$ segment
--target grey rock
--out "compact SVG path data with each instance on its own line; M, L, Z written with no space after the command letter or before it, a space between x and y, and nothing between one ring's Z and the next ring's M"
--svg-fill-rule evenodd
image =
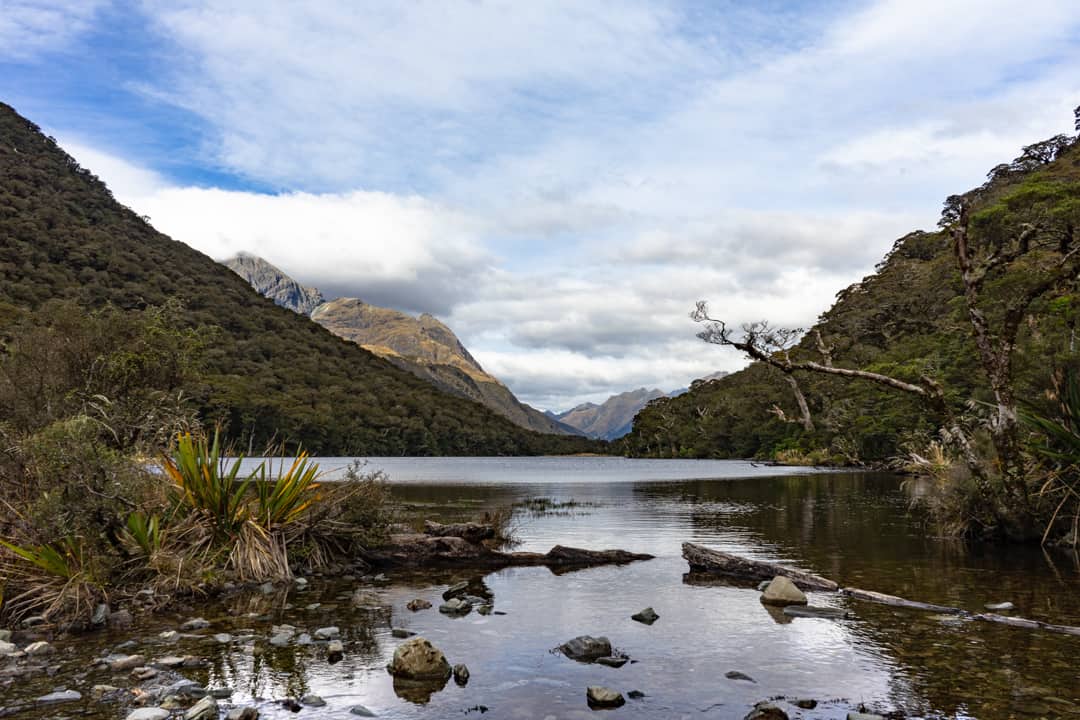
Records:
M134 620L132 614L127 609L123 609L110 613L107 620L108 627L120 630L129 629L133 626Z
M322 640L328 640L336 638L340 635L340 629L335 626L329 626L327 627L319 628L315 630L314 635L315 639Z
M807 698L799 698L794 701L793 705L802 709L812 709L816 708L818 703L815 699Z
M197 701L184 715L184 720L216 720L218 716L218 705L217 700L208 695Z
M1010 611L1016 609L1012 602L1005 601L1007 602L995 603L988 603L983 606L988 611L996 612L1003 611Z
M0 642L11 642L12 632L10 629L0 629Z
M463 581L451 585L447 590L443 592L442 596L444 600L448 600L466 595L468 590L469 584L467 581Z
M108 604L100 603L95 608L91 618L91 624L95 626L100 626L105 624L108 620L110 613L110 608Z
M7 641L0 640L0 655L6 655L17 652L18 648L15 644Z
M179 628L181 632L190 632L207 628L211 625L209 622L203 618L199 617L190 619L181 624Z
M610 641L605 637L595 637L583 635L568 641L559 647L560 651L569 658L584 662L591 662L601 657L608 657L612 655L612 649Z
M354 715L365 717L376 717L376 714L372 711L364 706L360 705L356 705L351 708L349 712Z
M232 642L233 638L231 634L227 633L218 633L213 636L213 640L221 644L227 644Z
M297 645L305 646L313 644L313 640L312 636L307 633L302 633L296 637L296 641Z
M587 701L590 707L607 708L621 707L625 703L625 699L620 692L601 686L589 686L587 689Z
M648 607L643 610L631 616L631 619L647 625L651 625L659 619L659 616L652 607Z
M114 657L109 659L109 669L114 672L119 672L132 670L144 664L145 660L144 656L137 654L133 655Z
M73 690L59 690L37 698L36 703L47 704L77 701L82 699L81 693Z
M259 712L256 708L250 707L233 708L226 714L226 720L258 720L259 716Z
M173 669L181 667L185 664L186 657L169 655L171 656L165 656L155 659L152 664L153 666L165 669Z
M389 672L396 677L417 680L434 680L445 681L452 675L452 668L443 653L423 637L415 637L405 642L396 648L392 661L388 667Z
M629 658L624 656L609 656L607 657L600 657L595 660L596 663L602 665L615 668L619 668L626 664L629 660Z
M849 720L885 720L883 716L871 713L855 712L854 711L848 713L846 717Z
M391 629L391 633L393 637L403 639L411 637L417 633L403 628L398 628L396 627Z
M92 699L99 700L106 696L120 691L120 688L114 686L103 684L93 685L90 692Z
M274 583L267 581L259 586L259 590L262 594L267 595L273 594L276 590Z
M329 663L335 663L341 660L344 654L344 648L342 643L337 640L332 640L327 646L327 658Z
M782 576L775 576L766 588L761 597L761 602L770 605L783 606L795 604L804 605L808 603L806 596L789 578Z
M46 617L39 615L28 617L22 620L20 624L22 628L29 628L46 623Z
M644 698L646 696L645 693L639 690L632 690L627 693L627 697L635 700Z
M152 667L139 667L132 670L131 677L137 681L141 682L155 678L158 674L158 670Z
M454 680L458 685L463 686L468 683L470 676L470 672L465 664L455 664L452 670Z
M757 704L751 712L745 716L744 720L789 720L787 713L777 706L768 702L762 702Z
M171 714L168 710L158 707L149 707L134 710L126 716L126 720L167 720Z
M309 694L300 699L302 705L309 707L325 707L327 703L324 699L317 695Z
M756 683L756 680L742 672L738 671L728 671L725 675L726 679L745 681Z
M790 605L783 608L782 612L789 617L804 618L835 619L843 619L853 617L851 612L841 608Z
M30 656L49 654L55 652L55 648L46 641L37 641L26 646L23 651Z
M179 640L180 634L179 632L172 630L159 633L158 638L162 641L166 643L173 643Z
M276 267L260 257L242 253L222 263L243 278L258 292L279 305L302 315L307 316L324 301L322 294L314 288L301 285Z
M439 612L445 614L452 616L463 616L468 614L472 609L472 604L461 598L456 597L439 606Z
M417 598L408 602L406 606L410 611L415 612L425 609L429 609L433 606L429 601Z
M478 614L485 616L491 615L494 611L494 606L486 603L481 605L477 609Z

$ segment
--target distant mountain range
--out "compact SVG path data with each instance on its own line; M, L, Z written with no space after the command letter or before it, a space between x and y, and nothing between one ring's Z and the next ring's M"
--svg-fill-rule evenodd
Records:
M257 291L281 306L312 319L338 336L354 343L444 390L483 404L521 427L549 434L582 434L579 430L519 401L505 385L484 370L463 345L450 328L429 314L414 317L405 313L368 304L357 298L339 298L326 303L320 290L301 285L275 266L260 257L243 254L227 260L223 263L250 283Z
M615 440L627 434L632 430L634 418L650 401L663 397L675 397L689 391L686 387L667 393L657 389L640 388L635 390L613 395L601 404L585 403L561 413L548 413L549 417L574 428L591 438L610 440ZM719 371L695 381L694 386L724 377L729 373L724 371Z

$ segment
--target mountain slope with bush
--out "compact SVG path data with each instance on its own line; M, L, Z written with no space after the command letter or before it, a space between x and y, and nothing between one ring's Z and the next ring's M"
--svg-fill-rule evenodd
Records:
M0 323L10 323L14 317L55 300L69 300L88 310L110 305L123 309L139 309L180 300L188 326L203 329L207 360L197 380L184 387L206 422L224 421L231 437L256 450L271 440L300 444L317 455L533 454L595 449L585 438L565 438L527 432L478 404L443 392L257 293L238 275L199 252L160 233L137 214L116 201L104 184L12 108L0 103Z

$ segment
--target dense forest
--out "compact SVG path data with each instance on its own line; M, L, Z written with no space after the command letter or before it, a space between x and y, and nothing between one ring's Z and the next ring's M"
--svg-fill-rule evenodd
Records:
M544 435L523 430L479 404L448 395L310 321L263 298L235 273L195 250L160 233L143 218L116 201L104 184L11 107L0 103L0 334L10 349L13 329L69 317L72 304L88 313L105 307L134 312L167 305L200 344L200 365L180 389L206 424L222 422L233 441L259 451L272 440L326 455L491 455L559 453L593 450L601 446L587 439ZM0 409L0 422L12 422L7 409ZM48 309L57 302L65 302L65 313Z
M995 398L974 335L953 236L961 204L968 216L967 227L987 244L989 257L1012 235L1023 238L1025 229L1056 232L1045 257L1015 250L1016 257L999 253L994 273L980 289L979 310L992 323L1003 323L1013 304L1075 258L1072 227L1080 224L1080 149L1075 138L1063 135L1029 146L1012 162L994 167L984 185L947 200L938 232L917 231L899 239L872 275L838 293L836 301L807 332L791 334L793 345L782 349L783 331L765 328L771 340L782 339L771 352L789 352L795 362L810 361L881 374L920 387L940 388L941 401L936 407L918 395L862 379L808 371L789 372L806 400L806 416L802 414L784 371L759 359L743 370L722 379L697 383L683 396L654 400L637 416L632 433L621 442L625 453L635 456L707 458L757 457L844 463L884 461L908 454L936 437L947 417L970 426L986 415ZM1054 381L1080 362L1077 324L1080 319L1080 298L1075 273L1065 283L1056 283L1017 312L1017 340L1009 375L1021 406L1034 412L1051 410ZM719 348L703 345L701 353L719 352ZM763 338L761 325L749 328Z

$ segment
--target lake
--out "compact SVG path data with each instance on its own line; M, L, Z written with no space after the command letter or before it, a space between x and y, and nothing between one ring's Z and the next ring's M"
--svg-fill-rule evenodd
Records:
M351 609L346 595L365 582L312 578L308 588L270 595L241 593L173 615L152 617L128 635L87 635L63 661L75 667L130 636L148 644L147 656L193 653L210 659L210 667L187 674L197 682L233 688L232 703L257 703L264 717L350 718L349 708L361 703L382 718L596 718L584 700L589 684L645 694L601 718L743 718L756 702L770 698L815 698L819 707L805 711L777 701L794 718L843 718L854 705L924 717L1080 717L1079 639L858 602L831 593L809 593L811 604L847 608L853 616L845 620L792 619L762 605L753 586L690 576L680 548L684 541L805 568L847 585L978 611L986 602L1012 601L1019 616L1080 626L1080 563L1075 555L1029 547L967 546L935 537L922 516L910 509L911 490L895 475L771 467L736 461L629 460L618 458L373 458L364 469L385 471L407 518L468 519L488 509L511 508L520 550L546 551L555 544L652 553L655 560L557 574L543 567L513 568L486 574L447 572L394 575L372 587L392 609L391 617ZM467 687L451 682L430 697L400 696L384 667L401 641L390 635L390 624L416 631L472 672ZM448 583L469 579L504 615L448 617L432 609L411 613L403 606L414 597L438 604ZM309 630L337 624L346 642L345 660L329 665L320 646L273 648L264 643L272 622ZM575 663L552 650L580 634L603 635L635 661L619 669ZM223 644L203 639L181 640L180 647L156 648L156 634L197 613L214 622L210 633L230 632L241 640ZM4 691L24 695L64 684L86 692L94 677L62 683L63 669L56 676ZM319 694L329 704L294 715L271 701L311 693ZM106 705L63 705L67 716L118 717ZM651 627L633 621L629 615L651 605L661 618ZM344 459L318 459L326 469L339 473L349 462ZM736 670L752 680L727 679Z

